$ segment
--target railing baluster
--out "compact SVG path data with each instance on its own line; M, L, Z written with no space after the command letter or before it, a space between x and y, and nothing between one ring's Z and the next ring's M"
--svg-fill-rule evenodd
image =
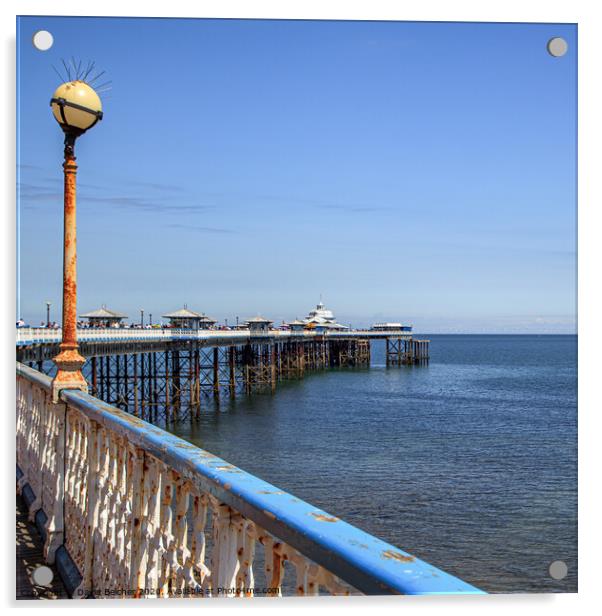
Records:
M145 555L142 549L142 528L143 502L143 473L145 452L142 448L132 447L130 452L131 484L131 499L132 507L130 525L130 556L131 560L130 577L128 589L132 591L135 597L139 597L142 587L143 577L143 568Z
M152 590L148 596L153 597L158 595L157 590L160 574L160 563L164 552L162 540L160 520L161 506L160 498L161 480L161 463L151 456L146 455L145 496L148 504L143 529L143 534L146 538L146 547L148 554L145 588Z
M83 539L84 549L84 558L82 574L82 582L76 591L76 595L83 598L93 591L94 554L94 544L99 511L98 485L99 459L97 423L87 420L86 424L87 446L87 465L83 467L86 471L85 493L82 497L85 503L82 509L87 513L85 522Z
M125 542L130 514L127 475L129 452L125 439L116 438L115 444L117 452L117 495L115 504L116 518L112 531L114 546L110 581L110 586L114 586L126 589L129 576L129 568L126 559L126 547Z
M173 484L171 472L166 466L162 473L162 483L161 518L160 523L162 531L163 549L163 557L161 565L160 579L158 584L160 596L168 597L169 591L170 562L174 552L172 528L173 516L172 510Z
M87 444L86 439L86 419L76 411L68 407L66 414L67 436L67 449L65 457L65 479L66 483L65 504L65 545L79 571L84 575L86 545L84 541L86 525L86 497L87 491L86 480L87 476L86 469Z
M213 536L214 540L212 564L211 568L212 590L213 595L233 597L229 590L236 588L236 576L240 566L237 551L237 524L240 518L228 505L218 503L213 508Z
M107 535L107 530L109 511L108 506L112 487L110 481L111 454L109 450L110 446L110 440L106 429L101 427L96 429L96 445L98 464L96 476L94 481L95 485L97 516L93 533L91 589L104 590L106 571L104 565L107 561L109 541Z
M306 558L301 557L294 560L296 571L296 594L302 596L308 594L308 576L309 564Z
M41 508L42 502L42 489L43 445L45 438L45 427L43 419L44 396L44 392L37 388L31 388L29 394L29 399L32 416L32 421L31 430L29 436L29 445L33 454L29 461L30 466L28 478L30 484L36 497L29 507L29 520L33 522L36 512Z
M119 494L117 482L118 446L111 431L103 430L103 459L101 463L105 470L101 475L101 501L98 524L99 540L98 552L99 556L95 561L95 572L99 578L96 583L101 594L111 588L110 584L113 576L117 575L119 565L115 558L115 536L114 529L118 518L117 503Z
M189 495L190 489L188 483L179 478L176 484L176 513L175 536L175 588L180 591L184 591L184 568L185 564L188 559L189 551L187 545L187 515L189 504Z
M240 569L237 576L237 589L243 588L246 589L243 594L248 597L253 595L253 591L247 589L254 589L254 580L253 565L255 554L256 533L254 524L249 520L244 520L239 537L238 551L240 564Z
M50 459L49 479L53 496L52 509L47 512L49 516L46 528L47 537L44 547L44 556L50 564L54 563L56 551L64 541L64 509L65 475L66 415L66 405L62 403L53 404L49 396L46 402L48 412L54 416L54 451L51 452Z
M184 569L184 578L190 589L194 591L201 591L206 592L207 588L206 580L210 574L210 572L205 563L205 554L206 548L205 529L207 520L208 500L206 496L194 492L192 496L193 502L193 525L190 550L188 556Z
M281 586L284 575L284 565L285 561L282 552L282 543L270 537L269 542L271 546L272 570L272 575L267 588L273 589L277 589L276 593L271 592L270 597L282 596ZM266 561L269 556L266 545Z

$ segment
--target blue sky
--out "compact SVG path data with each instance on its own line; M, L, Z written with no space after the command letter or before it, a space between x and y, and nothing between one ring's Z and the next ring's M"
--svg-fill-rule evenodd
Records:
M54 319L59 317L62 265L62 133L52 117L48 102L59 80L51 65L61 66L60 58L93 59L113 80L102 123L78 140L78 259L79 313L105 304L138 320L140 307L155 317L184 305L230 322L259 312L278 321L304 315L321 295L340 320L358 327L381 319L411 322L421 332L529 332L570 333L575 332L576 234L576 26L551 24L485 24L26 17L18 21L18 103L19 315L35 324L44 318L46 300L52 301ZM55 43L48 52L35 51L30 38L39 29L51 30ZM570 46L566 57L552 58L545 49L551 36L563 36Z

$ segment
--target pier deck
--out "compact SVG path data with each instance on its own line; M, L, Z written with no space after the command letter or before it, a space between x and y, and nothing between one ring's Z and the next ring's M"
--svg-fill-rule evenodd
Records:
M68 595L54 566L46 563L44 559L42 541L34 524L28 520L27 508L20 495L17 495L16 504L16 600L30 600L68 598ZM37 585L33 579L33 571L40 566L46 566L53 570L54 577L49 587Z

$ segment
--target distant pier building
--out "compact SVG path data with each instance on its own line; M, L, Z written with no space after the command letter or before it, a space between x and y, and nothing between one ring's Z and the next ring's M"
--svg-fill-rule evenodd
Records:
M306 322L302 320L296 319L294 321L290 322L287 324L290 331L298 331L296 332L303 331L306 327Z
M270 328L273 323L273 321L258 315L258 316L248 319L246 321L247 328L253 333L265 333L269 332Z
M312 311L311 309L303 321L306 329L314 329L319 331L332 330L344 330L349 329L347 326L337 322L332 310L327 310L321 300Z
M111 310L107 309L105 305L102 305L100 309L80 315L80 318L87 320L90 327L103 327L105 328L110 327L117 328L122 326L122 321L127 318L127 315Z
M397 322L388 322L384 323L375 323L370 330L375 331L399 331L411 333L412 331L412 326L403 325Z
M210 329L216 322L216 320L209 317L203 313L198 313L187 308L186 304L182 309L163 315L163 318L169 319L170 325L171 327L179 329L194 330L196 331Z

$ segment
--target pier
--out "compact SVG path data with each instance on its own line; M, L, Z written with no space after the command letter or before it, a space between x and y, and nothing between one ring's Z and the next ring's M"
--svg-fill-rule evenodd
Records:
M371 340L386 339L388 365L428 362L428 342L415 340L407 331L249 331L96 328L77 330L78 342L87 362L84 369L90 392L64 389L57 404L52 401L51 361L61 338L61 330L22 328L17 333L17 488L30 522L36 525L42 544L33 562L47 562L60 574L63 591L71 597L191 598L336 594L483 594L479 589L303 501L158 427L171 421L194 420L206 399L276 391L277 382L333 367L348 369L369 367Z
M369 368L371 355L370 345L373 340L386 340L386 366L423 364L429 361L429 341L415 338L407 329L382 331L368 330L285 331L272 329L256 332L249 329L236 331L212 330L91 328L77 330L79 349L86 360L83 370L91 395L153 423L195 419L210 399L218 402L225 396L233 397L261 392L275 392L279 382L288 379L298 379L317 371L332 368ZM17 331L17 360L51 375L55 365L49 360L57 354L61 334L60 330L24 328Z

